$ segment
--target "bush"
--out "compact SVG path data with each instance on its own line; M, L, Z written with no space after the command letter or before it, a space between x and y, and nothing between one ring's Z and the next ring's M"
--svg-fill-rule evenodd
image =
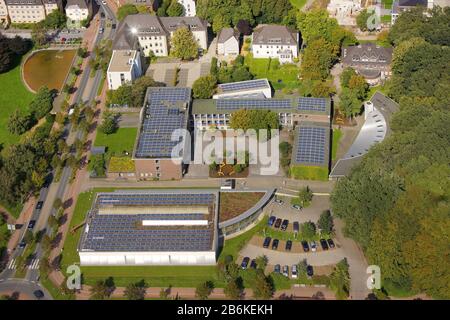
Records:
M217 81L215 77L210 75L202 77L201 77L195 81L192 88L193 90L193 94L194 98L201 99L207 99L211 98L214 93L216 87Z

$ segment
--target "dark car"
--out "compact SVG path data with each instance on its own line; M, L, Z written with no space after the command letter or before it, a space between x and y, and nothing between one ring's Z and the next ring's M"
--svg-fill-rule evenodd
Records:
M286 231L287 227L289 223L290 222L286 219L284 220L283 221L281 225L281 229L282 231Z
M256 269L257 265L256 263L256 259L252 259L250 264L250 268L255 269Z
M330 249L335 248L335 244L333 240L332 239L328 239L327 242Z
M280 264L276 264L274 267L274 272L276 273L280 273L281 269L281 268Z
M28 229L32 230L34 227L36 223L36 220L31 220L28 225Z
M100 12L100 14L101 18L105 18L105 14L102 12Z
M112 30L116 29L116 24L112 24L111 27L111 29L114 29Z
M19 248L25 248L26 244L25 240L22 240L19 244Z
M309 250L309 246L307 241L303 241L301 242L303 249L304 252L308 252Z
M272 243L272 250L277 250L279 242L279 241L278 239L274 239Z
M280 228L281 222L282 224L282 220L283 219L280 218L276 219L276 221L274 225L275 228Z
M264 248L268 248L269 246L271 241L271 237L266 237L264 240L263 246Z
M248 263L249 265L250 258L248 257L244 257L242 263L241 262L241 267L243 270L247 269Z
M268 226L272 226L276 220L276 217L275 216L271 216L268 221Z
M313 271L313 267L310 265L308 265L306 269L307 275L310 277L312 277L314 273Z
M287 251L291 251L292 247L292 241L290 240L289 239L286 243L285 250Z
M324 239L320 239L320 243L322 248L322 250L326 250L330 249L328 247L327 241Z
M42 290L37 290L33 292L34 296L38 299L40 299L44 297L44 294Z
M43 206L43 201L38 201L36 207L37 210L41 210Z
M299 222L294 222L293 225L293 231L297 233L299 232Z

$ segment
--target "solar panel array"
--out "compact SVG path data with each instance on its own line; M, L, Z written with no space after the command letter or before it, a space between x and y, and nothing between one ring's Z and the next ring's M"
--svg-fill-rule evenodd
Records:
M297 146L296 150L295 159L297 163L304 163L321 165L326 162L326 144L328 131L327 128L315 127L299 127L298 132Z
M263 79L258 79L260 80L252 80L240 82L228 83L218 85L219 90L223 92L223 93L237 91L251 90L263 88L268 88L269 86L267 80Z
M152 205L156 206L161 205L196 205L209 204L214 201L214 194L208 193L191 194L171 193L157 193L159 194L152 193L144 194L134 193L110 193L98 195L96 204L99 206L104 205L120 205L124 206L143 205Z
M325 112L327 111L327 107L328 101L326 98L320 98L304 97L300 97L299 99L298 97L298 102L297 109L300 111L308 111Z
M287 99L218 99L216 105L218 110L228 110L251 109L269 109L273 110L280 109L289 109L292 107L291 100Z
M132 251L209 251L212 247L212 240L214 236L214 227L196 226L185 227L167 226L163 227L153 226L142 226L142 220L205 220L204 214L198 213L179 213L169 214L165 213L145 214L94 214L88 223L89 227L81 246L81 250L108 251L124 252ZM128 209L133 206L194 205L209 205L215 202L215 193L193 193L189 194L173 193L150 193L146 194L132 193L109 193L98 195L95 207L114 205L127 207Z
M173 132L178 129L183 128L186 122L187 115L180 109L180 104L190 102L191 92L189 88L153 88L149 90L148 103L143 122L136 152L136 157L149 157L158 158L171 157L172 149L182 140L172 141L171 137Z

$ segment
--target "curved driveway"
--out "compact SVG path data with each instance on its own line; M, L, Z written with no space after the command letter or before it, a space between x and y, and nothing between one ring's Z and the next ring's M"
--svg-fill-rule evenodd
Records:
M38 284L26 280L18 279L13 279L0 282L0 296L5 294L10 295L14 293L19 293L19 299L22 300L38 300L34 295L34 291L40 290L44 293L44 297L39 300L53 300L53 299L46 289Z

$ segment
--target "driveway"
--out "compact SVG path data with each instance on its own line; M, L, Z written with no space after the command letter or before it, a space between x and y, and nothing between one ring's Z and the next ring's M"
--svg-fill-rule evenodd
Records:
M0 295L13 295L18 294L17 300L38 300L34 295L34 291L40 290L44 293L44 297L40 300L52 300L51 296L46 289L37 284L29 281L18 279L9 280L0 282Z

